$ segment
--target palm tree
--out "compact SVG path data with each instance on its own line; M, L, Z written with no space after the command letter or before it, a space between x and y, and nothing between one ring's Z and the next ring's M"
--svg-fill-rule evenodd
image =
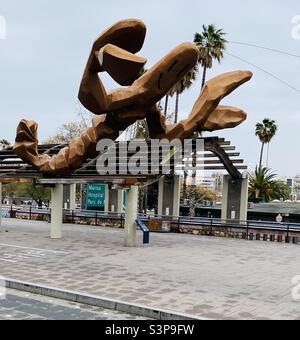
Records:
M167 94L165 98L165 104L164 111L164 115L167 117L169 102L170 92L168 93Z
M170 92L170 96L172 96L176 95L175 106L175 111L174 124L178 123L179 105L179 99L181 94L187 90L192 86L194 81L196 80L198 71L198 65L196 65L193 69L186 74L174 87Z
M259 168L262 168L264 149L264 148L266 144L270 145L270 143L275 136L278 130L277 123L273 120L267 118L265 119L264 119L262 123L258 123L256 126L256 130L255 134L259 139L262 144L261 149L260 157ZM268 154L269 156L269 152L268 150Z
M145 119L141 121L137 121L129 128L130 134L130 139L138 139L143 138L147 139L149 138L149 134L148 125L146 119ZM140 71L139 74L138 78L142 77L148 70L143 67Z
M185 169L184 173L184 177L183 190L183 200L185 201L187 198L187 185L188 173Z
M10 147L11 143L10 145L10 142L5 139L1 139L3 140L0 140L0 144L3 150L4 150L9 147Z
M202 88L204 87L206 81L207 69L211 69L213 65L213 60L218 60L219 64L224 57L224 50L226 49L226 45L227 41L224 38L226 34L222 29L218 29L213 25L209 25L207 26L203 25L203 29L202 33L196 33L194 38L194 42L197 46L199 50L199 64L203 67Z
M175 95L176 95L175 106L174 124L178 123L179 107L179 99L181 94L192 86L194 81L196 80L198 71L198 65L195 65L195 67L185 75L181 81L179 81L169 93L169 95L173 97ZM187 181L188 175L187 171L184 171L184 175L183 194L184 201L187 197Z
M206 81L207 69L211 69L213 65L213 61L216 60L220 63L224 57L224 49L225 51L227 41L224 38L226 34L222 29L218 29L213 25L206 26L204 24L202 33L196 33L194 37L194 42L199 50L199 58L198 63L203 67L202 86L203 90ZM197 156L195 153L193 156L193 167L194 169L192 175L192 185L194 188L191 193L195 192L197 172L196 170ZM190 213L189 213L191 217L195 216L195 207L196 201L192 193L190 201ZM196 133L196 137L200 136Z
M260 167L262 168L257 167L254 175L250 175L249 192L249 199L254 202L269 202L275 199L288 199L291 194L291 189L287 185L287 184L281 181L277 181L274 179L278 176L270 171L272 170L265 167Z
M256 168L254 176L250 174L249 189L249 198L255 202L261 202L259 201L268 202L272 200L272 192L273 194L272 187L276 176L277 175L270 172L270 169L267 168L257 167Z

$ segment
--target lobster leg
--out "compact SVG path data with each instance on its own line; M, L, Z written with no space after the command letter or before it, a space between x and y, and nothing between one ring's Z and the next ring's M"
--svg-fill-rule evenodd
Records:
M192 110L188 118L173 126L167 126L167 138L170 140L177 138L183 140L189 138L197 131L206 131L217 130L237 126L243 122L246 118L246 114L242 111L234 108L226 107L218 107L220 101L246 82L252 78L252 73L248 71L237 71L235 72L227 73L214 78L207 82Z

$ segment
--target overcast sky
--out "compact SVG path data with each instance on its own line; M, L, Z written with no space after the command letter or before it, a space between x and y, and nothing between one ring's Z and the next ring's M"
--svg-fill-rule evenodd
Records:
M54 134L59 126L67 121L75 120L78 109L77 93L83 70L93 40L106 28L120 19L135 17L144 20L148 27L148 32L144 48L140 54L148 58L148 68L177 45L185 41L192 41L194 33L201 30L203 24L214 24L226 31L228 40L260 45L283 50L300 56L300 41L292 38L292 18L300 13L300 0L253 0L249 1L231 0L217 0L210 2L199 0L130 0L126 1L122 0L75 0L0 0L0 15L5 17L7 25L7 40L0 40L0 137L13 141L17 124L21 118L34 119L39 123L39 135L41 140ZM254 67L227 55L221 65L217 65L208 72L208 78L224 72L247 68L255 73L253 80L226 99L223 103L243 108L248 114L248 121L236 129L218 133L222 137L228 138L235 144L248 165L253 167L259 160L260 145L254 134L255 124L266 117L275 119L279 126L279 132L271 147L271 159L270 166L280 175L293 175L300 174L300 154L298 140L300 133L300 92L291 89ZM227 51L264 69L300 90L300 58L295 58L249 47L229 44ZM180 107L182 119L189 113L199 93L201 84L200 80L182 97ZM107 77L106 83L107 89L112 89L114 85Z

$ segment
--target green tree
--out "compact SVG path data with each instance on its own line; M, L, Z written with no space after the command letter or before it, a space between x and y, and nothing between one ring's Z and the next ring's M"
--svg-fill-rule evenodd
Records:
M290 198L291 194L291 189L284 182L276 180L277 174L272 173L270 169L263 167L261 168L257 167L254 175L250 175L249 196L250 201L257 202L255 203L261 202L265 202L267 203L273 200L281 200L281 199L285 200Z
M189 185L191 186L187 186L187 199L191 199L191 198L195 199L195 203L198 204L202 204L207 201L211 202L215 202L219 199L219 195L215 190L208 188L205 187L201 185L196 185L198 186ZM195 195L195 197L192 196Z
M38 204L39 207L42 208L44 203L47 206L49 206L49 203L51 199L51 192L50 188L43 186L37 186L33 184L29 184L27 187L26 192L28 196L29 197Z
M261 168L262 167L264 151L264 148L267 143L269 146L272 140L275 136L278 130L277 123L273 120L267 118L265 119L264 119L262 123L258 123L256 126L256 130L255 134L259 139L262 145L261 147L260 158L259 167ZM268 149L268 159L269 157L269 148Z
M89 112L80 106L79 105L77 116L78 116L77 120L70 122L65 123L60 127L55 135L43 141L46 144L67 144L74 139L80 136L87 128L91 126L91 122L94 115Z
M226 48L226 44L227 42L225 38L226 33L222 29L218 29L213 25L209 25L207 26L203 25L203 29L202 33L196 33L194 38L194 42L197 46L199 50L199 63L203 68L202 85L202 89L204 86L206 81L207 69L211 69L213 65L213 60L218 60L219 64L224 57L224 52Z
M26 192L27 184L13 183L3 184L3 197L9 198L13 199L12 198L20 197L18 198L29 198Z
M10 147L11 143L10 145L10 142L5 139L1 139L3 140L0 140L0 144L2 149L5 150L6 148Z
M30 183L8 183L10 184L5 184L3 187L3 197L12 198L20 198L29 199L34 201L38 204L39 208L43 206L43 204L48 205L51 195L50 189L43 186L35 186L34 184Z
M74 121L76 122L69 122L62 125L59 129L56 135L53 136L44 141L45 144L66 144L68 143L75 138L79 137L84 130L85 130L85 126L83 126L82 122Z
M281 181L275 181L275 182L273 185L273 200L286 200L290 199L292 194L292 190L285 182Z
M147 209L150 210L155 210L156 214L158 211L158 182L148 186L147 189Z

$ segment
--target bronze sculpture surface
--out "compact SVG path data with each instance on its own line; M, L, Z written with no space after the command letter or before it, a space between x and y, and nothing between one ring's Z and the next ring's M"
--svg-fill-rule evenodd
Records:
M145 58L135 55L142 49L147 29L142 21L135 19L121 21L114 25L97 38L93 45L81 83L79 93L79 99L84 106L97 116L93 119L93 126L89 128L56 155L52 157L48 155L39 155L38 150L37 123L33 121L22 120L17 129L17 136L14 151L18 156L43 174L57 176L66 175L79 168L88 159L97 156L96 148L98 141L105 138L115 140L119 137L119 133L138 120L147 119L151 138L161 139L165 138L171 140L176 138L183 139L191 138L196 131L211 131L236 127L246 119L246 115L242 110L226 106L219 106L221 100L243 84L251 79L252 73L248 71L237 71L221 75L207 82L187 119L173 125L166 125L164 116L161 112L157 104L198 62L198 50L196 46L190 43L181 44L162 59L143 75L139 77L141 70L147 62ZM125 86L108 93L99 77L100 72L107 72L120 86Z

